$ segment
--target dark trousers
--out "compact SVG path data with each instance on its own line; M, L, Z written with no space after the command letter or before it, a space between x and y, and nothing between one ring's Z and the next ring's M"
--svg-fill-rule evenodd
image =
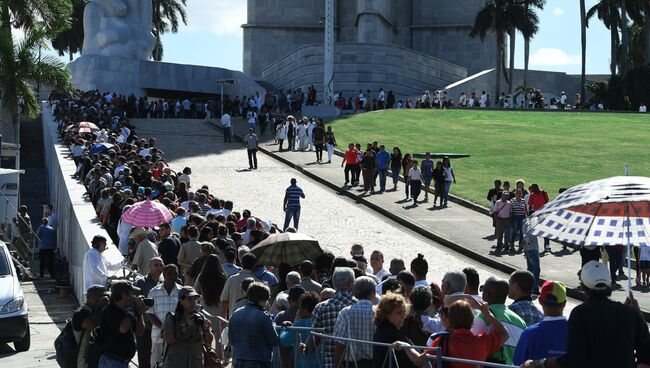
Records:
M615 282L617 279L616 273L618 269L622 266L622 258L623 250L618 250L613 246L606 246L605 249L608 255L609 261L609 265L612 282Z
M356 171L355 166L355 164L346 164L345 167L344 171L345 175L345 179L346 185L350 180L349 181L351 173L351 182L354 183L357 181Z
M151 331L150 329L145 329L143 335L139 337L136 336L137 347L138 363L138 367L151 367L150 362L152 346Z
M248 149L247 152L248 154L249 168L253 169L253 168L257 169L257 156L256 158L257 149Z
M356 180L353 182L359 183L361 175L361 165L358 163L354 165L355 175Z
M48 249L46 250L40 250L39 254L40 262L40 275L43 276L46 267L51 277L54 279L56 278L56 274L54 264L54 249Z
M279 151L282 151L283 149L283 147L284 139L278 139L279 145Z
M232 142L232 128L230 127L224 127L224 142Z
M322 161L323 151L323 145L322 143L320 144L315 144L315 149L317 161Z
M289 135L287 136L288 142L288 150L294 150L295 148L295 136L293 135Z
M363 180L364 192L370 191L369 190L374 193L374 184L375 170L367 169L362 170L363 176Z
M509 239L511 220L510 218L501 218L497 216L496 219L496 228L497 244L497 248L500 248L504 246L508 247L510 239Z

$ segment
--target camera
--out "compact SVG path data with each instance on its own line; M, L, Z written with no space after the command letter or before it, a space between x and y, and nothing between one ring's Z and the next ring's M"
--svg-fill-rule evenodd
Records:
M154 305L154 299L150 298L143 298L143 300L144 304L148 307L153 307Z
M204 316L199 313L195 313L189 318L194 321L197 325L202 326L204 322Z

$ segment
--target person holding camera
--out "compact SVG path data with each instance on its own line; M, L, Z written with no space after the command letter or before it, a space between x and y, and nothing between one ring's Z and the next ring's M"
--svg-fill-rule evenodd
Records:
M166 317L162 327L164 340L166 345L163 355L163 368L203 368L203 345L211 345L213 338L210 321L206 319L199 312L198 303L200 296L193 287L185 286L178 291L178 302L174 313L169 313Z
M129 281L120 280L114 282L111 286L110 304L102 312L99 328L98 339L101 343L101 351L99 357L98 368L127 368L131 359L135 356L137 347L136 336L142 336L145 328L143 319L143 315L147 308L142 298L133 296L137 291Z

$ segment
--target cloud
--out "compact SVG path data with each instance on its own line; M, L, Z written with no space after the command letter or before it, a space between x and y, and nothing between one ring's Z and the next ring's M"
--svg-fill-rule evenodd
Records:
M559 7L555 7L553 11L553 14L557 16L562 16L566 13L564 11L561 7L557 6Z
M530 66L549 66L572 65L581 65L581 55L570 55L560 49L556 48L541 48L530 56Z
M188 21L188 26L180 28L179 32L209 32L218 36L233 35L242 36L242 31L241 25L247 22L247 7L246 0L217 1L213 0L190 0L187 5Z

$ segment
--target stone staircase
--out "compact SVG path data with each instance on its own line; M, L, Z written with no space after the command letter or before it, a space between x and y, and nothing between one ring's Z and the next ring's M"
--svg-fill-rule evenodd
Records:
M44 166L44 147L42 131L42 119L40 115L36 119L21 118L20 128L21 162L21 167L25 172L20 179L20 205L27 205L34 230L36 230L40 224L43 213L43 205L48 203L48 192L46 176L46 172Z

